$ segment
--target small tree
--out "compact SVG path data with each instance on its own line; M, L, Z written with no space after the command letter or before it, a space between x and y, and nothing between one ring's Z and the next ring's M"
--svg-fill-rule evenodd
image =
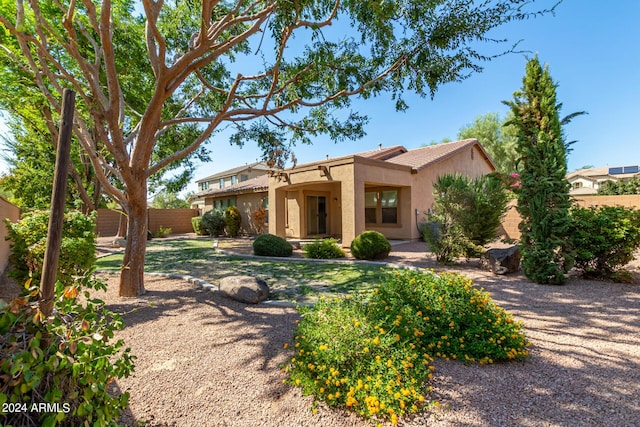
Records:
M547 284L564 284L565 274L573 265L573 256L569 242L569 236L571 228L569 191L570 185L566 178L567 167L566 162L567 149L561 127L579 112L561 121L558 114L561 106L556 100L556 86L551 77L547 67L542 67L537 57L528 61L522 89L514 94L514 101L504 102L511 107L514 117L511 123L518 128L518 143L516 147L520 164L520 185L517 209L522 218L519 228L521 232L522 269L525 275L536 283Z

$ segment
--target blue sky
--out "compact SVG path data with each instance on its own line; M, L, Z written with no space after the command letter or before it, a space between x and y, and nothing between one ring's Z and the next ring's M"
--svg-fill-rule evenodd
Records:
M522 40L518 48L528 53L507 55L486 63L483 71L460 83L452 83L441 87L433 99L407 96L410 109L403 113L396 112L390 98L384 96L354 103L354 109L370 117L366 136L358 141L335 144L327 138L318 138L312 146L298 146L295 151L299 164L321 159L328 155L332 157L375 148L381 143L385 146L399 144L412 148L447 138L455 139L460 128L484 113L497 112L504 116L508 108L500 101L513 99L513 92L521 87L527 58L537 53L541 62L548 64L552 76L558 84L557 97L563 104L562 116L578 111L587 111L588 115L577 117L565 129L568 140L577 140L568 159L568 170L575 170L585 165L606 166L640 164L640 149L636 121L640 119L640 28L640 0L619 0L608 4L593 0L565 0L556 10L556 14L508 25L496 31L496 35L514 41ZM241 149L229 145L223 134L208 146L212 152L212 162L201 165L196 173L196 179L257 159L261 153L249 143ZM193 183L188 190L197 189Z
M312 146L298 146L295 151L299 164L320 159L328 155L333 157L375 148L381 143L385 146L399 144L411 149L446 138L455 139L459 129L480 115L496 111L504 116L508 108L500 101L512 99L513 92L520 88L527 58L537 53L542 63L548 64L552 76L558 84L558 100L563 103L562 115L585 110L589 115L577 117L565 129L568 140L577 140L568 159L568 170L576 170L584 165L607 166L640 164L639 137L635 127L640 119L640 28L640 0L619 0L609 3L593 0L565 0L557 7L556 14L507 25L497 30L494 36L520 42L519 49L528 53L503 56L485 64L484 71L460 83L451 83L440 88L433 99L406 96L410 109L399 114L388 96L354 102L353 109L370 117L366 136L358 141L335 144L327 138L318 138ZM250 143L241 148L229 145L226 134L220 133L208 146L212 153L212 162L198 166L195 179L259 159L259 150ZM197 190L194 183L186 190ZM540 2L541 6L548 5L550 0ZM7 168L0 164L0 171Z

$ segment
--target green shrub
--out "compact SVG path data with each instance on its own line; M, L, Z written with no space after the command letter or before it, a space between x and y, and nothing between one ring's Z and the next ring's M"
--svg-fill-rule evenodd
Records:
M429 244L430 250L436 254L437 261L443 263L450 263L460 256L475 257L480 256L483 251L483 246L497 238L502 218L507 211L508 193L505 183L499 176L491 174L474 179L458 174L447 174L438 177L434 187L435 205L433 211L429 213L427 226L421 228L424 240Z
M264 256L286 257L291 256L293 249L292 245L284 239L278 236L270 234L263 234L258 236L253 243L253 250L255 255Z
M391 246L385 236L379 232L375 231L366 231L355 237L350 246L351 252L354 257L358 259L371 260L379 260L387 257L391 250Z
M214 210L208 210L202 217L202 226L206 234L208 234L211 236L218 236L223 233L226 225L224 215L218 211Z
M313 243L303 246L304 255L308 258L321 259L341 258L347 256L341 247L337 245L337 240L331 238L329 239L316 239Z
M0 312L0 377L8 379L0 382L0 404L11 402L22 405L25 410L4 414L6 425L22 426L33 425L52 426L56 425L73 426L86 425L115 426L120 413L128 404L129 395L126 391L118 396L111 396L107 391L111 381L128 376L133 370L133 357L122 340L113 340L114 332L123 328L124 324L119 316L106 310L102 301L91 298L87 289L106 290L106 284L95 279L90 272L67 287L58 281L56 285L56 296L53 313L47 320L38 309L38 287L30 287L28 295L15 299ZM59 404L59 412L28 411L32 405ZM77 297L82 294L82 303Z
M575 267L581 271L585 277L599 278L620 281L628 281L628 275L621 268L634 259L634 253L640 246L640 211L619 207L584 208L575 206L571 210L571 216L573 225L572 236L572 243L576 252Z
M36 285L40 279L46 244L49 216L49 211L31 211L15 224L5 220L8 231L11 249L10 260L14 268L10 274L19 281L24 283L31 275ZM64 215L61 246L58 264L57 279L66 284L71 283L75 276L81 275L95 263L96 240L94 232L96 214L85 215L77 211L70 211Z
M224 216L227 233L230 237L237 237L240 231L242 218L239 209L235 206L230 206L226 208Z
M159 238L164 238L168 236L172 233L172 229L170 228L165 228L162 226L160 226L158 230L154 233L153 234L154 237Z
M202 216L192 217L191 221L194 232L198 235L204 235L207 233L206 232L203 225L203 218Z
M285 366L291 384L303 387L303 394L313 394L316 400L323 401L329 405L346 407L367 418L396 423L401 416L418 411L431 403L425 399L425 393L432 389L428 382L433 376L434 367L431 363L435 357L461 360L467 363L492 363L498 360L520 359L526 357L528 343L521 331L522 325L514 321L511 315L494 304L488 294L473 287L471 281L457 275L405 271L392 272L373 294L368 302L361 297L321 300L313 307L298 307L302 316L295 334L294 354Z

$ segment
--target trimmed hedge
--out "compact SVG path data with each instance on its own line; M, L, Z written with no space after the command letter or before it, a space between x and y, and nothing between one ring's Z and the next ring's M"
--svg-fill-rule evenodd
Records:
M352 255L357 259L370 260L380 260L387 257L391 250L391 246L385 236L379 232L375 231L365 231L356 237L352 242L350 247Z
M257 237L253 243L254 255L265 256L286 257L291 256L293 249L292 245L284 239L278 236L271 234L264 234Z

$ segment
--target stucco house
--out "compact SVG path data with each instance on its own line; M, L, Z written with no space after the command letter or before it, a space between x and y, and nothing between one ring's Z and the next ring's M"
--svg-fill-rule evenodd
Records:
M268 188L269 212L269 232L286 238L303 239L324 236L334 236L342 239L342 246L348 246L357 235L366 230L378 230L390 239L416 240L421 236L417 225L424 220L424 214L433 204L433 184L438 176L447 173L460 173L474 178L495 171L495 164L475 138L458 141L408 150L402 146L398 145L300 165L270 174Z
M598 190L603 183L607 181L622 181L630 179L634 177L640 177L640 168L637 164L632 166L614 167L605 167L581 169L567 174L567 179L571 185L570 195L586 195L597 194Z
M189 198L192 205L197 204L202 213L214 209L223 211L229 206L237 206L240 211L242 218L241 233L248 234L255 234L259 231L252 219L252 213L261 207L268 210L268 173L278 170L269 167L263 162L256 162L224 171L196 181L200 191Z

